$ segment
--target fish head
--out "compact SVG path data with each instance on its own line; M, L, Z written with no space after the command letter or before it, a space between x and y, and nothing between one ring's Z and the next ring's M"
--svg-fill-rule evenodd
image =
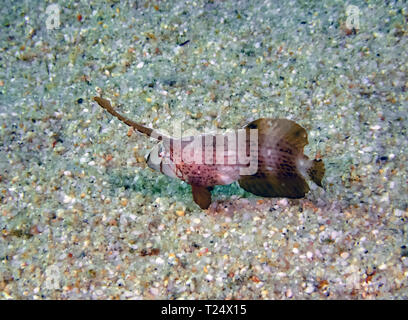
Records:
M146 160L147 165L153 170L160 172L172 178L179 178L176 174L176 168L173 162L170 157L170 153L165 149L164 143L160 143L155 146L152 149L148 154Z

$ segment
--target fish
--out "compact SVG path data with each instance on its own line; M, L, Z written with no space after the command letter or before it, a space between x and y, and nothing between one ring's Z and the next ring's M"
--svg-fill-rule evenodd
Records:
M149 137L154 138L160 142L148 153L146 161L148 166L152 169L173 178L182 180L191 185L193 200L202 209L208 209L211 203L211 192L216 185L226 185L237 182L241 188L257 196L266 197L282 197L295 199L304 197L311 190L306 180L311 180L321 188L325 172L325 166L322 159L310 159L304 152L304 148L308 143L307 131L293 120L278 118L262 118L252 121L242 128L221 134L202 134L178 138L165 135L140 123L131 120L118 113L112 106L109 100L99 97L94 97L94 101L109 113L136 131Z

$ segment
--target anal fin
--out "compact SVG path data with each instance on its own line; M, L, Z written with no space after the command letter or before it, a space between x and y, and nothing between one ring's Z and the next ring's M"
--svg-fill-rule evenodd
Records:
M195 203L199 205L201 209L208 209L211 203L211 196L210 189L207 187L192 185L192 192Z

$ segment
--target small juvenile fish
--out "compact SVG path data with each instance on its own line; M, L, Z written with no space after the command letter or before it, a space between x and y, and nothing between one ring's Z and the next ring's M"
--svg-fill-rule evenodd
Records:
M308 143L306 130L295 122L287 119L279 119L263 118L253 121L241 129L225 134L189 136L177 139L160 134L154 130L143 125L132 121L119 114L111 105L109 100L99 97L94 97L95 101L103 108L118 119L137 131L163 142L151 150L147 158L147 163L149 167L171 177L180 179L192 185L193 200L203 209L207 209L211 203L211 191L214 185L226 185L237 181L242 188L249 192L262 197L275 197L302 198L310 189L305 179L309 178L321 187L325 169L323 161L319 159L311 160L303 153L304 146Z

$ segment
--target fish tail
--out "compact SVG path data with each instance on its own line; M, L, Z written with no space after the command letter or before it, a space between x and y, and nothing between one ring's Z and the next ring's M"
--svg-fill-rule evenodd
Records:
M101 97L94 97L93 100L97 102L100 106L114 116L127 125L133 128L137 131L141 133L145 134L150 137L152 134L154 130L150 128L144 126L129 119L128 119L117 112L111 105L110 101ZM162 136L159 135L157 138L158 140L162 140Z
M325 173L325 169L324 162L320 159L315 159L310 167L307 171L307 172L309 176L318 186L322 187L322 180Z

